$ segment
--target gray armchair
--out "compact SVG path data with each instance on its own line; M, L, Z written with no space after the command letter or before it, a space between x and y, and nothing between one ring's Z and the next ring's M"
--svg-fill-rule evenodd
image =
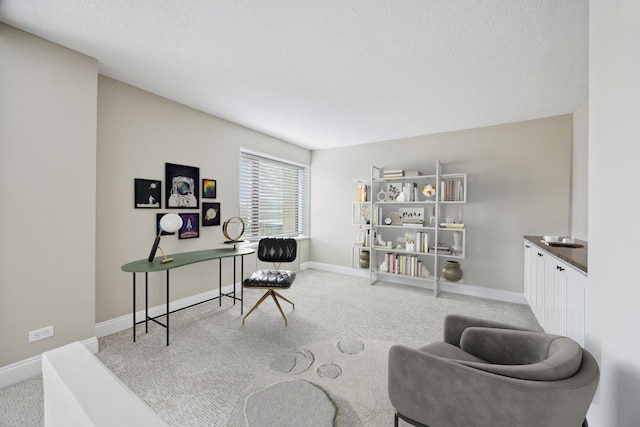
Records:
M599 370L595 359L574 341L565 337L526 330L500 323L457 315L448 315L445 320L443 342L436 342L418 349L400 345L392 346L389 352L388 394L395 411L395 426L400 418L414 425L434 427L460 426L489 427L566 427L587 425L585 418L599 382Z

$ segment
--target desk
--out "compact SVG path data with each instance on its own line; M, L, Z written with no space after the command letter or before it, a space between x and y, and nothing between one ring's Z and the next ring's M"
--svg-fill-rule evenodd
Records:
M166 263L161 263L162 257L156 257L151 263L146 259L135 261L121 266L122 271L133 273L133 341L136 342L136 325L145 323L145 332L148 332L148 322L153 321L166 329L166 337L167 347L169 343L169 303L169 290L170 286L169 275L170 270L192 264L212 260L219 260L219 296L173 311L178 311L206 302L216 299L220 299L220 306L222 297L231 297L235 303L238 299L241 304L241 315L243 310L243 287L241 283L241 295L239 299L236 295L236 256L241 258L241 281L243 277L244 257L255 252L252 248L222 248L196 251L169 255L174 261ZM148 272L166 271L166 313L150 318L148 311ZM136 273L145 273L145 317L143 321L136 322ZM222 294L222 258L234 258L234 269L233 292ZM166 323L162 323L156 319L166 315Z

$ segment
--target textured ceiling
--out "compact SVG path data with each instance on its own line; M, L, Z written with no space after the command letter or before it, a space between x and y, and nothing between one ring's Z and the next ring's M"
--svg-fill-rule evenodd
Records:
M0 21L98 59L99 73L211 114L307 148L316 149L352 145L572 113L588 96L588 0L185 0L0 0Z

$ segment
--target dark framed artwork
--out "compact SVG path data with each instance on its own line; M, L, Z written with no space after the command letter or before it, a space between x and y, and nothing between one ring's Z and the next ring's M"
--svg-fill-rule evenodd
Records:
M220 210L220 203L214 202L215 203L203 202L202 205L202 226L220 226L220 219L221 215Z
M157 214L156 215L156 231L155 229L156 237L160 231L162 236L169 235L175 235L175 232L167 232L163 230L161 230L160 225L160 219L166 214L164 213L159 213Z
M161 209L161 180L153 180L134 178L134 208Z
M179 213L179 214L183 221L182 227L179 231L179 239L199 238L199 213Z
M206 198L215 199L217 194L217 187L216 180L206 179L202 179L202 198Z
M174 208L195 209L199 209L199 168L195 167L169 163L165 163L166 185L166 208Z

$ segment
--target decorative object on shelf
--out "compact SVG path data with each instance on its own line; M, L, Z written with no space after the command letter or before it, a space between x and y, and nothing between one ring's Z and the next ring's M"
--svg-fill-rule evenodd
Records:
M394 225L402 225L402 216L400 212L391 212L391 224Z
M442 273L443 276L446 280L455 282L459 281L462 277L463 273L458 262L457 261L447 260L443 268Z
M245 230L245 224L241 217L232 217L223 223L223 234L228 240L223 243L237 243L242 241L240 239L243 234ZM234 238L229 235L229 226L234 224L238 224L239 230Z
M178 215L182 218L183 224L178 235L179 239L184 239L199 238L199 213L181 213Z
M364 246L366 236L366 232L361 225L358 229L358 233L356 238L356 242L359 244Z
M376 237L376 244L380 246L385 246L388 244L382 238L381 234L377 234Z
M214 203L202 202L202 226L220 226L220 219L221 215L220 210L220 203Z
M406 241L406 244L405 249L407 252L411 252L415 251L415 246L414 241L409 239L409 240Z
M421 266L421 272L420 274L422 278L429 278L431 275L431 273L427 267L423 264Z
M216 180L208 179L202 179L202 197L205 198L210 198L215 199L217 194L217 189Z
M199 209L199 188L197 184L199 184L199 168L188 166L169 163L165 163L166 187L166 208L172 208Z
M162 249L159 245L160 240L162 232L164 231L167 233L174 233L179 230L180 230L183 224L182 218L177 214L173 213L169 213L162 216L159 222L159 226L160 230L153 243L151 251L148 258L148 261L151 262L154 260L155 254L158 249L160 250L163 256L161 263L165 263L173 261L173 258L168 258Z
M462 252L463 247L462 246L462 232L460 231L454 231L453 233L453 237L454 243L451 247L451 249L455 255L460 255Z
M377 193L377 199L379 202L383 202L387 201L388 197L388 195L386 191L382 189Z
M389 183L387 187L387 194L388 198L387 200L391 201L395 201L400 194L401 194L400 187L398 184L393 183Z
M359 264L360 268L367 269L369 268L370 253L369 251L361 250L359 254Z
M370 209L368 205L362 205L360 208L360 215L367 224L370 223Z
M134 181L134 193L135 199L134 208L160 209L161 199L161 181L135 178Z
M428 200L432 200L436 193L436 191L435 187L431 184L424 184L422 188L422 192Z
M384 223L387 225L391 225L392 223L392 219L389 217L388 217L384 219Z

